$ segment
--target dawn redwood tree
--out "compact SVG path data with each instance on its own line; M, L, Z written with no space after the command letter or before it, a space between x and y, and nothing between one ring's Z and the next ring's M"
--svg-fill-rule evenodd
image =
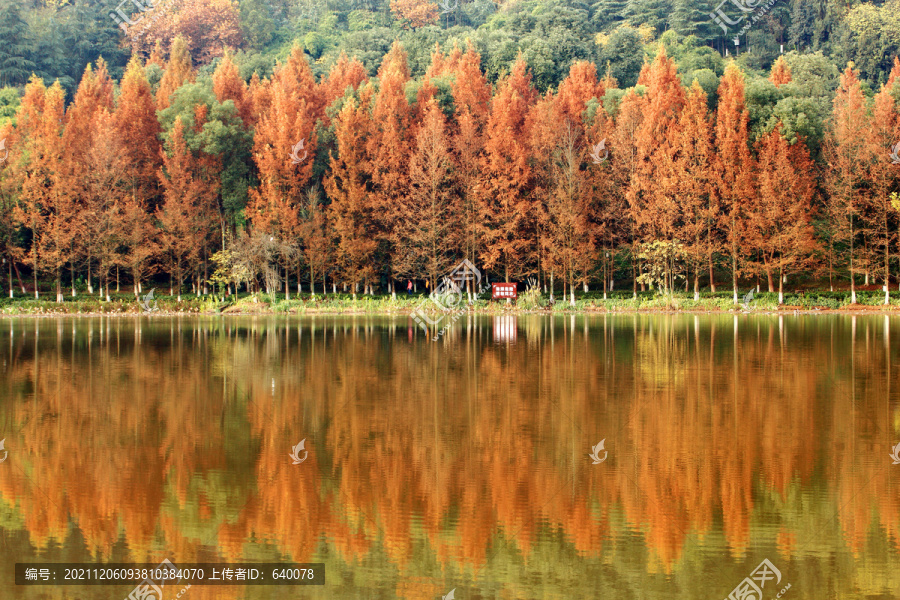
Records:
M749 150L748 123L749 115L745 105L744 90L744 76L736 64L731 62L727 67L719 85L715 135L716 157L714 171L717 177L716 193L721 207L719 226L725 239L726 248L730 255L734 304L738 304L738 277L743 254L742 235L745 225L744 209L755 195L754 180L755 165Z
M393 298L396 293L393 280L398 260L402 259L393 242L407 233L398 228L398 223L401 219L407 221L416 215L401 215L397 212L403 209L402 199L410 189L410 157L414 145L413 112L406 98L405 87L410 78L406 54L399 42L394 42L390 51L385 57L378 72L379 84L372 111L371 133L367 141L367 154L370 160L373 198L377 220L377 228L373 233L377 238L380 247L379 255L386 257L389 269L388 281ZM366 286L365 293L373 293L372 287Z
M415 278L420 268L435 286L439 283L440 277L450 271L460 257L455 252L459 245L456 239L462 234L460 207L453 200L451 192L452 178L452 157L449 150L446 119L436 100L432 98L427 103L424 119L419 126L410 163L410 185L407 192L400 201L396 231L393 242L399 259L396 266L398 272Z
M271 91L275 89L274 84L278 83L295 102L305 101L309 112L315 121L324 117L325 99L322 88L318 85L302 47L298 44L294 44L287 61L279 65L272 76L269 99L271 101ZM257 106L257 111L262 112L265 107Z
M620 103L611 134L605 145L609 158L613 191L612 198L614 204L622 209L622 214L628 213L623 233L631 251L632 263L633 296L637 297L638 276L640 269L637 254L637 246L639 242L636 225L627 208L631 185L638 168L637 137L643 117L644 100L631 88L626 91ZM641 289L644 290L644 283L640 282Z
M328 76L320 85L320 90L325 108L329 106L337 99L343 97L348 87L355 90L364 82L368 80L368 74L363 64L355 57L350 60L342 50L337 60L330 70ZM326 124L330 124L330 120L326 114Z
M316 84L309 79L296 77L296 64L289 60L273 78L270 88L270 101L261 115L255 129L253 155L261 185L250 190L250 200L246 212L256 232L274 237L278 244L280 262L284 273L286 298L290 297L288 282L290 268L296 265L299 291L300 282L298 212L303 196L303 187L311 177L316 145L315 120L309 98L316 93L304 87Z
M333 253L332 248L331 231L327 218L327 210L321 189L317 184L306 189L299 213L299 233L303 242L303 252L310 271L310 294L315 297L315 282L318 273L321 277L323 295L327 295L326 278Z
M81 148L80 152L70 152L63 155L60 176L77 208L75 217L79 222L74 229L80 235L73 241L78 248L77 253L86 259L89 280L93 260L98 257L98 246L104 243L104 237L98 229L104 228L106 210L97 206L109 200L105 193L95 189L96 180L103 177L100 173L109 163L94 164L92 153L95 144L107 144L108 140L97 137L103 135L112 137L117 145L119 141L114 132L108 130L101 134L97 129L100 113L106 111L106 117L113 108L113 84L107 73L105 64L102 59L98 61L96 75L90 63L86 68L73 102L66 113L65 129L63 135L63 145L68 148ZM72 276L73 285L71 292L74 297L74 261L77 257L73 253ZM116 177L122 177L121 169L117 169ZM108 118L104 118L104 125L108 124ZM112 185L118 186L118 178Z
M148 239L141 239L142 250L153 246L152 231L145 228L134 231L128 230L121 217L125 206L133 203L124 188L128 166L124 159L120 139L115 136L114 117L105 107L93 117L91 125L93 142L85 154L85 159L90 160L91 168L84 176L83 188L85 193L85 201L82 206L83 231L91 257L96 263L100 286L99 293L110 301L110 273L113 268L126 263L122 261L122 250L127 255L130 251L131 236L140 233L141 237L152 236Z
M895 58L894 66L888 79L874 99L873 112L865 139L866 162L868 169L866 174L870 191L869 206L864 216L874 244L880 251L882 260L873 262L876 277L879 273L883 278L885 295L884 304L890 304L889 291L891 249L896 247L898 241L897 216L891 203L891 192L896 191L900 173L890 157L890 151L893 145L900 143L900 116L893 90L900 77L900 59Z
M865 189L864 177L866 164L866 137L870 130L869 119L864 96L857 75L849 65L841 76L834 100L831 126L825 135L824 154L827 165L825 176L825 185L829 195L827 208L835 229L834 241L847 241L849 245L849 272L851 291L851 302L856 304L855 271L856 248L855 243L858 233L857 218L863 206Z
M448 59L447 71L453 75L452 92L454 101L455 119L449 126L454 165L453 170L456 186L463 208L463 230L462 251L465 258L475 264L480 253L479 205L476 186L480 175L485 128L489 111L491 96L491 88L480 68L481 58L470 43L464 54L455 46ZM469 281L467 292L471 301L477 291L472 288L473 282Z
M771 70L769 79L777 87L784 84L790 83L792 80L792 75L791 70L782 56L779 56L773 64Z
M11 121L0 124L0 140L4 140L5 161L0 162L0 248L8 267L9 298L14 298L13 271L15 270L22 295L26 293L24 286L19 275L17 263L20 259L21 250L17 244L18 233L20 229L14 217L14 211L20 191L20 180L15 174L18 161L17 153L13 150L18 148L21 141Z
M20 134L26 140L22 149L29 158L18 175L22 179L20 201L14 212L16 220L31 231L32 238L30 251L24 261L31 266L34 273L35 297L39 298L37 277L39 271L52 272L56 283L56 302L63 302L61 283L62 270L72 257L74 239L77 234L77 225L73 225L77 207L60 180L62 157L64 149L62 142L64 111L64 92L58 81L48 89L41 80L34 77L26 87L18 122Z
M809 259L818 247L811 222L815 192L814 168L805 145L800 139L792 147L782 136L783 125L779 122L775 129L762 137L757 144L758 193L749 209L746 237L748 246L758 253L762 262L761 268L766 272L769 292L773 291L772 272L777 273L778 279L779 304L783 304L783 285L786 272L795 271L802 265L809 263Z
M686 102L673 141L673 156L671 173L677 193L679 214L676 229L676 237L683 242L693 273L694 300L699 300L699 281L701 271L713 262L713 255L717 248L716 240L713 232L718 216L713 193L713 166L715 159L712 141L712 129L706 96L696 79L687 94Z
M157 110L162 110L170 106L172 96L176 90L186 83L195 81L195 73L192 66L192 61L186 41L183 37L179 36L174 39L164 73L159 83L156 95Z
M198 256L209 231L211 206L217 190L210 180L201 176L202 160L195 157L185 141L183 121L178 117L172 131L169 153L163 153L163 167L158 174L164 191L165 203L155 212L161 231L159 237L161 250L167 254L171 264L171 272L177 285L177 295L180 302L186 271Z
M330 160L331 172L325 179L325 188L331 201L327 214L328 221L332 224L336 240L336 251L337 265L343 282L350 284L352 295L356 299L356 288L359 283L367 285L376 272L373 256L378 245L371 233L375 225L374 208L368 188L370 177L366 152L366 138L371 126L370 117L366 107L372 100L372 88L368 86L361 91L359 105L352 99L347 101L336 119L335 135L337 148L337 156L333 152Z
M121 89L113 117L113 137L117 140L116 148L124 168L121 185L123 226L121 239L123 264L130 270L136 295L142 290L141 282L150 271L150 262L158 250L156 231L151 218L160 198L160 184L158 173L162 165L162 149L160 139L161 127L156 116L156 102L139 60L135 57L129 62L121 83ZM88 276L88 290L92 293L89 265Z
M614 131L614 123L600 104L593 105L592 115L586 117L586 131L583 145L587 155L583 157L586 162L585 174L591 203L589 214L595 238L595 245L599 250L603 282L602 289L605 300L614 283L614 274L615 254L625 238L624 233L628 225L627 207L624 195L617 193L612 162L617 158L609 153L608 144ZM614 81L606 80L605 86L615 86ZM604 149L595 148L604 140Z
M401 22L403 28L409 28L414 30L437 22L439 16L437 5L426 0L390 0L390 9L395 19Z
M142 35L134 36L130 41L135 55L147 51L161 41L167 45L174 39L182 38L188 50L199 64L206 64L231 49L240 48L244 41L241 24L238 3L228 0L178 0L177 9L161 7L147 15L156 22Z
M643 69L638 83L646 86L642 104L643 118L635 133L636 163L627 195L631 216L644 243L662 242L673 244L679 241L677 235L681 208L677 185L678 179L672 176L659 177L661 171L671 173L675 152L672 140L678 136L679 116L686 101L674 61L666 56L663 45L648 69ZM665 267L664 284L667 291L674 290L674 275L668 262Z
M570 305L575 306L574 288L577 276L585 277L594 261L595 247L595 232L591 218L591 195L588 182L581 167L584 150L581 139L574 125L567 120L559 127L560 133L552 152L553 158L551 169L551 192L542 213L548 263L557 270L568 284Z
M606 92L606 82L598 80L594 63L587 61L576 61L571 65L568 76L560 83L558 91L558 105L562 120L572 123L576 134L582 136L585 128L583 114L591 98L600 100Z
M237 112L246 128L251 128L255 126L257 117L253 105L248 85L242 78L230 52L226 52L220 61L212 76L213 90L217 99L221 104L230 99L234 104Z
M576 159L580 162L586 142L584 113L590 100L602 98L605 90L603 83L598 81L594 64L586 61L577 61L571 67L568 75L559 86L559 93L555 96L549 95L533 107L531 128L533 161L535 178L534 189L541 218L537 221L541 239L541 270L545 272L544 257L545 252L552 251L554 235L547 236L546 225L559 222L556 218L548 220L547 207L559 208L572 200L571 193L577 190L579 197L578 201L587 203L579 225L593 230L590 207L591 199L590 187L581 173L577 186L571 177L574 173L572 161ZM562 273L564 281L570 284L580 275L587 292L587 280L595 261L592 251L576 263L567 263L572 270ZM552 196L563 189L570 195L562 203ZM562 172L566 172L570 182L564 187L559 182ZM575 155L567 154L570 149L575 151ZM560 161L568 161L564 167Z
M500 82L491 102L490 116L485 127L485 138L478 189L482 246L480 256L486 268L503 274L504 281L533 272L535 268L533 250L536 244L534 223L536 216L530 198L532 171L529 165L528 134L526 117L535 96L524 60L520 55L513 66L511 73Z

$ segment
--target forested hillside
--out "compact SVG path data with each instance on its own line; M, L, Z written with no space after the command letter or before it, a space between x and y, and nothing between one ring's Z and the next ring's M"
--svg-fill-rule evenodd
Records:
M117 5L86 0L0 1L0 249L9 267L8 286L39 291L41 279L54 280L57 300L82 277L90 293L155 278L204 294L214 286L272 290L392 292L397 279L427 279L432 283L464 257L500 280L538 279L573 294L576 285L607 290L624 278L630 287L736 289L741 278L763 276L774 291L790 276L831 286L893 285L898 274L898 165L900 0L878 3L811 1L704 4L647 0L468 2L454 0L332 1L130 0Z

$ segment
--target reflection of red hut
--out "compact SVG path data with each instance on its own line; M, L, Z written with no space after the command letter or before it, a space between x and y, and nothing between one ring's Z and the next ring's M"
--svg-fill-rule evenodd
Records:
M497 342L515 342L517 335L517 325L515 316L507 315L503 316L494 316L494 340Z

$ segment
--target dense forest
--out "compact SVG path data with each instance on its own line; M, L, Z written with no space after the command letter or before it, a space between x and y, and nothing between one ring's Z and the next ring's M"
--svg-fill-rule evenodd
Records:
M770 292L801 279L836 288L882 285L886 295L900 273L898 262L900 87L898 4L801 0L737 5L748 16L730 29L713 18L717 9L683 1L521 2L392 0L318 2L201 0L108 4L85 0L0 1L0 249L7 264L9 293L39 293L42 282L52 280L57 301L78 287L109 297L111 287L168 278L174 293L249 290L313 292L393 292L397 279L427 280L432 288L456 262L467 257L497 280L535 279L574 298L575 287L676 289L737 289L740 278L764 277Z

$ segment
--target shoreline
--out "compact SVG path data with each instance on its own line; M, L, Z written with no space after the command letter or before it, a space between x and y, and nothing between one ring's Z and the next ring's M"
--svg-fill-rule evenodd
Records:
M502 308L481 307L464 311L465 315L482 317L531 315L552 316L646 315L734 315L779 316L854 315L891 316L900 315L900 306L893 303L889 305L869 305L865 304L847 305L836 308L783 305L779 307L723 308L713 306L677 308L659 306L633 307L609 307L592 305L579 307L525 309L516 307ZM278 310L267 307L255 307L249 310L241 308L234 310L160 310L149 312L141 310L78 311L50 310L0 312L0 320L27 318L75 318L110 317L134 319L139 318L155 319L159 318L190 317L327 316L337 317L360 316L387 317L413 317L414 309L358 308L308 308L301 310ZM459 314L456 312L446 312L444 318ZM428 315L439 316L439 311L429 311Z

